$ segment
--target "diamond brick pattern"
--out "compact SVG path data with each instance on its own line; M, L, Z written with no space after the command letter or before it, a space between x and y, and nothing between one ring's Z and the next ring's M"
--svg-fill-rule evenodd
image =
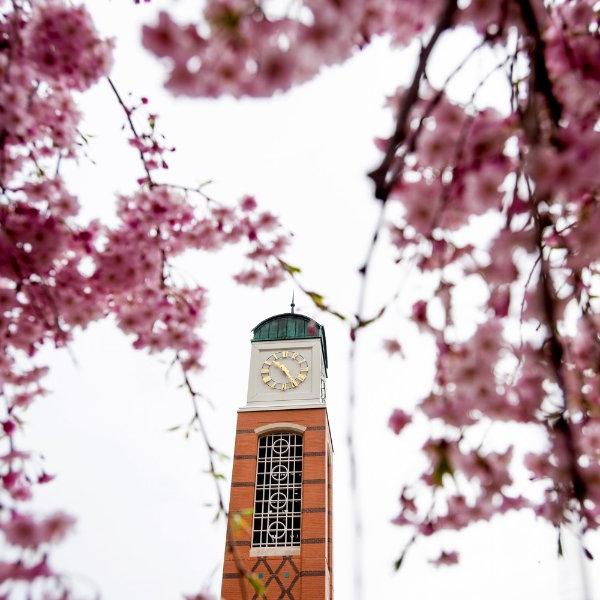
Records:
M279 594L276 600L296 600L292 590L300 578L300 571L291 557L285 556L274 571L265 557L258 558L251 570L254 574L262 565L268 573L268 575L264 583L265 591L270 592L270 597L275 597L272 593L274 587L278 587ZM291 573L289 579L285 579L283 575L286 565L290 565L287 570ZM261 600L259 595L255 593L252 600Z

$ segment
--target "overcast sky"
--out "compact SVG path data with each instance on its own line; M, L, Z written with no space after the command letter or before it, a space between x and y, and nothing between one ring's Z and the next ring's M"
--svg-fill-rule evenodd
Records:
M93 325L75 339L70 352L48 351L45 356L52 368L48 383L53 393L32 408L27 441L45 453L49 469L59 477L40 492L37 502L46 509L63 508L78 517L77 531L56 551L56 561L84 585L99 589L108 600L171 600L205 586L218 591L224 540L223 523L212 524L213 510L203 505L214 500L212 481L203 473L207 459L199 440L165 430L190 418L189 399L177 388L178 380L159 359L132 351L131 341L108 322ZM415 52L391 53L382 41L340 67L331 68L314 81L274 99L254 101L175 99L161 89L162 67L139 46L139 25L153 20L161 1L136 6L131 1L97 0L87 3L103 33L117 38L114 80L121 91L148 96L168 141L177 147L168 181L188 184L213 179L212 195L231 202L247 192L278 215L295 236L288 260L302 267L304 282L345 313L353 312L356 302L356 269L363 259L377 212L365 174L378 160L372 138L389 133L389 115L381 109L385 96L411 77ZM448 533L417 544L398 575L391 566L410 533L390 525L400 487L419 471L418 430L398 439L385 426L393 407L409 407L425 392L432 373L432 348L400 319L425 283L409 278L401 303L376 327L364 334L359 352L359 445L363 511L366 523L363 571L368 599L437 600L579 600L578 556L570 544L565 561L557 561L554 531L525 513L499 518L459 534ZM208 343L205 371L197 383L214 402L214 410L204 409L215 446L231 455L237 410L245 401L252 327L264 318L288 309L292 286L288 283L268 293L236 287L230 279L243 263L241 250L234 248L218 255L189 254L180 266L210 290L210 307L203 331ZM93 136L88 159L65 171L70 183L80 196L87 217L112 218L115 193L131 191L141 170L121 128L124 119L105 81L80 98L86 118L83 130ZM350 518L347 481L346 418L348 333L341 324L314 312L307 299L296 296L297 309L325 324L329 351L328 406L335 450L334 533L336 600L352 598ZM369 302L374 307L396 289L402 277L384 251L378 252ZM444 59L465 55L475 41L465 32L446 40L433 58L440 67L429 74L438 82L448 67ZM461 566L436 570L427 564L440 547L450 549L461 549ZM458 98L470 95L469 83L477 72L485 72L493 58L489 56L456 81L453 91ZM407 355L406 361L391 360L380 350L382 337L400 337ZM481 102L503 99L501 84L492 80ZM588 569L596 590L594 600L600 600L600 569ZM514 442L515 430L499 429L499 441ZM177 5L182 12L199 3L188 0ZM600 556L598 538L590 540L590 550ZM518 435L535 443L532 432L518 429Z

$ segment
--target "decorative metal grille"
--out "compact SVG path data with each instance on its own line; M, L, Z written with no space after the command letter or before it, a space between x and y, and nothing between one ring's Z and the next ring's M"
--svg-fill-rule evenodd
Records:
M252 547L287 547L300 545L302 465L303 444L302 435L290 433L276 433L259 437L252 543Z

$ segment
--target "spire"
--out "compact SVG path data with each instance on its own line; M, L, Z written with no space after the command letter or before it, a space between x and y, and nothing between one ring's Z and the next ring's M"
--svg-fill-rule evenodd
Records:
M291 313L294 314L295 310L294 294L294 290L292 293L292 294L291 309Z

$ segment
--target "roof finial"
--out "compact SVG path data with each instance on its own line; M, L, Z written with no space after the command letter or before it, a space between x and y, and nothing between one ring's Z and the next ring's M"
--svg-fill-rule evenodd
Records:
M292 293L291 310L291 314L294 314L295 310L294 311L295 307L294 296L294 290Z

